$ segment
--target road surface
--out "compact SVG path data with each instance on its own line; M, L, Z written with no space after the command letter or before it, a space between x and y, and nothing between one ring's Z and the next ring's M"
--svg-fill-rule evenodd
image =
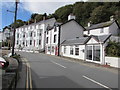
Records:
M32 53L20 52L16 52L20 54L21 54L22 58L23 57L27 59L30 65L32 82L32 87L35 88L102 88L102 90L115 90L112 88L118 88L118 72L113 70L109 70L105 68L97 67L89 65L90 64L86 65L85 66L82 62L81 64L76 62L69 61L63 58L58 57L54 56L47 55L39 53Z

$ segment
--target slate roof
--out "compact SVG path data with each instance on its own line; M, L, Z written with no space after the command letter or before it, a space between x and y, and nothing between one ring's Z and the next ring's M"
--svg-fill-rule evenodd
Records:
M111 21L103 22L98 24L94 24L89 27L86 27L86 30L88 30L100 28L107 27L111 25L116 21L114 20L115 21Z
M78 38L66 40L61 43L63 45L74 45L81 44L85 44L85 42L90 38L88 37L80 37L82 38Z
M47 22L51 20L55 20L55 18L51 18L49 19L43 20L36 23L28 24L30 25L24 25L18 28L20 28L27 27L33 25L41 24L42 23Z
M61 43L61 45L82 45L87 43L87 41L88 41L92 38L94 38L99 44L99 42L103 43L107 42L105 41L108 40L111 35L110 33L109 35L93 36L95 35L93 35L88 37L84 37L72 39L66 40Z

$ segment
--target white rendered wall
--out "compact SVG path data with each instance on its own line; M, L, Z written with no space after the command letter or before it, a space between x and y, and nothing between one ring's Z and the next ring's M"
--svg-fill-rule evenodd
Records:
M111 66L112 67L120 68L120 58L116 57L107 57L106 55L105 59L105 63Z

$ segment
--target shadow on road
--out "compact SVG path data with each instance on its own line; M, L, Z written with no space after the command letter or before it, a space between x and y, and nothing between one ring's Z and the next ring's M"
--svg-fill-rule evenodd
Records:
M83 88L83 87L74 82L68 78L64 76L40 76L36 74L33 70L31 70L32 74L32 76L33 88Z

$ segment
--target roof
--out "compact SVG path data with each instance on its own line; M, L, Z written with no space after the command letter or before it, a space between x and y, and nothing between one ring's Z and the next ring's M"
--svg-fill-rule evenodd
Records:
M89 38L90 37L80 37L82 38L78 38L66 40L61 43L63 45L74 45L81 44L85 44L86 42Z
M66 21L66 22L61 24L61 26L64 25L69 22L74 21L79 25L85 30L85 28L74 19L73 19Z
M95 38L93 39L97 40L98 44L99 42L104 43L107 41L105 40L108 40L111 35L110 33L109 35L105 35L97 36L92 35L88 37L83 37L72 39L66 40L61 43L61 45L81 45L86 44L91 38Z
M94 37L95 37L96 40L97 38L98 42L100 42L105 43L107 39L112 35L110 34L106 35L96 36L91 36Z
M113 24L116 20L112 21L103 22L98 24L91 25L90 27L86 27L86 30L88 30L100 28L107 27Z
M27 27L33 25L41 24L42 23L47 22L51 20L55 20L55 18L50 18L50 19L39 21L41 22L34 23L27 25L25 25L18 28Z

